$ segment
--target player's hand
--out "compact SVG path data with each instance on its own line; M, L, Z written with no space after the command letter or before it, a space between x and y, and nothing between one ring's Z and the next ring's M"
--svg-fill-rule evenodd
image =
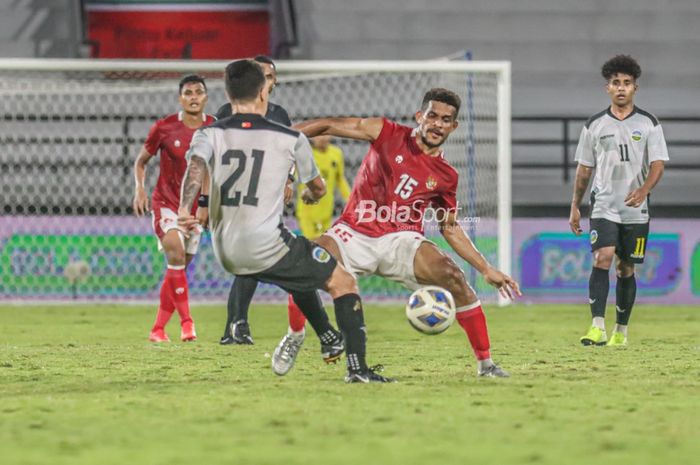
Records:
M194 229L200 227L199 220L195 217L188 211L179 210L178 217L177 221L178 229L183 233L186 238L190 238L190 232Z
M206 229L208 226L208 220L209 216L208 211L208 207L198 207L196 217L200 225Z
M150 212L149 201L148 197L144 189L140 188L137 188L135 194L132 204L133 209L134 213L137 217L140 217L149 212Z
M284 191L284 201L285 205L288 205L292 201L294 193L293 185L293 181L288 181L285 186Z
M513 301L514 295L522 296L518 282L513 279L504 273L490 266L483 275L487 283L497 288L502 297L512 299Z
M630 192L625 199L625 205L630 207L637 208L645 201L649 193L646 189L642 188L638 188Z
M313 196L310 190L311 189L305 188L302 192L301 196L303 203L309 205L313 205L318 204L318 200Z
M583 231L580 225L581 214L579 208L573 205L572 204L571 208L569 220L569 224L572 231L575 235L579 236Z

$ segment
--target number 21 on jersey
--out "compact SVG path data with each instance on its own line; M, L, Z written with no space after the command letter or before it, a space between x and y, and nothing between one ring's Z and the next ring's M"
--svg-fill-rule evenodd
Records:
M246 163L248 158L244 152L240 150L229 150L222 155L222 165L230 165L234 159L238 162L236 169L233 172L220 187L221 195L221 206L239 207L241 201L241 196L242 192L239 190L234 191L233 196L230 195L230 191L245 171ZM258 206L257 190L264 157L264 151L254 149L252 152L253 165L248 184L247 194L243 197L243 205L254 206Z
M395 188L394 193L398 195L405 200L409 199L413 192L414 188L418 185L418 181L406 174L401 174L399 182Z

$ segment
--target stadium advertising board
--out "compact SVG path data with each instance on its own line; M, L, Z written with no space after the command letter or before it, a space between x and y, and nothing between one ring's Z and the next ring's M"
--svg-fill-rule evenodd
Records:
M269 53L270 20L267 0L237 0L233 1L209 0L205 2L189 1L175 1L141 0L137 2L125 0L87 0L86 5L89 41L93 45L92 58L166 58L223 59Z
M89 271L77 284L77 294L79 298L156 300L165 265L148 220L131 217L43 217L5 216L0 219L0 299L70 299L74 290L66 270L71 263L86 263ZM591 255L587 236L576 237L569 231L565 219L514 219L513 224L513 275L519 279L523 288L525 302L580 302L586 297L591 263ZM700 220L654 220L645 261L637 270L639 302L700 303ZM226 299L232 278L220 268L214 257L209 236L205 234L198 255L187 270L192 297L208 300ZM405 298L409 293L399 285L377 277L360 279L363 295L374 300ZM495 236L475 237L477 246L492 263L496 263L497 243ZM457 259L480 295L487 295L491 289L463 260ZM273 286L261 285L256 298L269 301L286 300L285 294ZM430 234L431 239L446 251L449 247L443 238Z

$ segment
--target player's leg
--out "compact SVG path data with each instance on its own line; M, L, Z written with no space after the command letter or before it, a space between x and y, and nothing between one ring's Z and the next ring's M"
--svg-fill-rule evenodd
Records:
M622 225L621 244L616 269L617 278L616 291L616 325L608 345L625 345L627 340L627 329L633 306L635 301L637 288L635 274L635 263L643 263L645 254L649 229L649 223L644 224L638 224Z
M609 272L615 253L616 247L619 241L619 228L617 224L605 219L590 219L590 240L593 257L591 274L589 278L589 302L592 321L588 332L579 339L582 345L604 345L607 341L607 335L605 327L605 319L606 305L609 292Z
M253 344L248 321L248 315L250 304L257 288L258 281L250 276L236 276L231 287L227 303L227 319L224 334L220 341L221 345L232 344Z
M180 277L184 272L186 264L186 257L184 243L180 236L179 231L173 229L163 234L160 239L160 243L165 253L167 265L166 272L160 290L160 303L155 322L152 328L149 339L154 342L161 342L169 340L165 332L165 328L172 315L177 308L176 298L178 295L175 290L182 287L178 285L181 281Z
M356 278L346 270L341 264L337 263L332 275L326 283L325 288L333 297L337 324L343 336L345 347L348 372L345 379L346 383L394 382L395 379L382 376L376 373L384 368L379 366L369 368L366 361L366 329L364 319L362 303Z
M507 377L509 374L496 365L491 358L490 349L490 342L486 320L481 304L473 289L467 282L463 272L451 258L434 244L428 241L424 241L418 246L413 259L413 272L417 283L441 286L450 291L454 298L457 309L456 320L466 334L477 361L479 375L489 377ZM412 288L418 288L415 284Z
M627 339L627 329L633 306L636 296L636 281L634 273L635 265L618 257L616 268L617 281L616 286L616 324L610 339L606 344L611 346L626 345Z
M288 319L289 323L288 334L300 336L304 334L304 328L306 321L304 314L295 300L290 294L288 297ZM303 236L313 241L319 237L331 224L331 219L319 223L306 218L297 217L299 226ZM309 299L308 305L316 305L316 301L320 304L320 297Z

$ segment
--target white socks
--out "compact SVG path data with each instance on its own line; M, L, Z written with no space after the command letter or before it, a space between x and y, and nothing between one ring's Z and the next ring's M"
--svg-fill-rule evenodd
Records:
M593 317L592 322L592 326L593 326L602 330L605 331L605 321L603 317Z

